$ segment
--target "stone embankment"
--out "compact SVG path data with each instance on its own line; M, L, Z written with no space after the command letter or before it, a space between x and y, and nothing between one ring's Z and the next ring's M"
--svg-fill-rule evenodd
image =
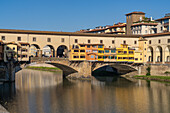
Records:
M0 113L9 113L1 104L0 106Z

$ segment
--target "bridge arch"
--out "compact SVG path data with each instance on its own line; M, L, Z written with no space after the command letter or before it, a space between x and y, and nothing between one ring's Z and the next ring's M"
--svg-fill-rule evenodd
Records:
M68 58L69 54L68 56L68 47L65 45L62 45L58 46L56 53L58 53L56 55L57 57L61 57Z
M169 45L165 47L165 62L168 62L166 63L170 62L170 45Z
M162 58L163 60L162 56L163 52L162 54L163 50L161 46L157 46L155 52L156 58L156 62L162 62Z
M120 64L110 63L112 64L108 63L110 64L104 64L96 65L95 68L92 69L92 73L99 69L103 68L101 67L111 67L109 68L108 69L111 69L112 67L112 72L116 74L120 75L128 73L135 71L136 71L138 70L134 67L130 65L126 64ZM106 69L106 71L109 71L111 70L107 70L107 68Z
M63 75L66 76L70 75L71 74L79 72L76 70L78 69L72 68L72 67L67 64L69 63L63 64L65 63L54 62L56 63L47 63L52 65L56 67L57 67L63 71Z
M147 50L147 54L148 56L147 61L149 62L153 62L153 47L149 46Z
M44 56L48 56L55 57L55 50L53 46L51 45L47 45L43 47L43 54Z
M30 48L31 52L31 56L36 57L40 56L41 54L40 46L36 44L31 44Z

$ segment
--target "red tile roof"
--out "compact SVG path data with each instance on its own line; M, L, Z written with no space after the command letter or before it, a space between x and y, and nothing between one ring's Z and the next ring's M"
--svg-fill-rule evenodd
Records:
M107 28L111 28L122 27L126 27L126 24L121 24L123 25L114 25Z
M136 14L146 14L143 12L139 12L136 11L126 14L127 17L127 15Z
M170 16L166 17L165 17L158 19L156 19L156 21L160 21L166 19L170 19Z
M158 23L134 23L136 24L132 24L132 26L136 26L143 25L158 25Z

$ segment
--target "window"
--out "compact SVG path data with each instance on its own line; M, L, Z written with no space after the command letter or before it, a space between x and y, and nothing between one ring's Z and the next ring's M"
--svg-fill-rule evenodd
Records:
M133 54L133 51L129 51L129 54Z
M87 48L90 48L90 45L87 45Z
M85 58L85 56L80 56L80 58Z
M103 42L103 40L100 40L101 45Z
M102 59L103 57L102 56L98 56L98 59Z
M98 53L104 53L104 51L100 50L99 49Z
M139 59L142 60L142 58Z
M75 43L78 43L78 39L75 39Z
M13 50L15 50L15 47L13 47Z
M118 59L122 59L122 57L118 57Z
M74 50L74 52L79 52L79 50Z
M94 58L94 55L91 55L91 58Z
M133 60L135 58L133 57L129 57L129 60Z
M137 41L134 41L134 44L137 44Z
M124 51L124 54L127 54L127 51Z
M81 47L85 47L85 45L80 45Z
M116 53L116 50L111 50L111 53Z
M105 53L109 53L109 50L105 50Z
M6 50L9 50L9 47L6 47Z
M73 56L73 58L79 58L79 56Z
M36 42L36 37L33 37L33 42Z
M135 58L136 62L138 59L139 58Z
M47 42L51 42L51 38L47 38Z
M123 57L123 59L128 59L128 57Z
M94 48L97 48L97 46L95 45L91 46Z
M168 43L170 43L170 39L168 39Z
M145 30L145 33L147 33L147 30Z
M98 51L97 50L93 50L93 53L97 53Z
M5 40L5 36L2 36L1 39L4 40Z
M123 44L126 44L126 41L123 41Z
M151 44L151 40L149 40L149 44Z
M27 58L27 55L22 55L22 58L25 57Z
M112 44L116 43L114 42L116 41L112 40Z
M158 43L161 43L161 40L158 40Z
M17 40L20 41L21 41L21 37L17 37Z
M163 27L161 27L161 32L163 29Z
M88 43L90 43L90 40L88 40Z
M64 42L64 38L61 38L61 42Z
M85 52L85 50L80 50L80 52Z
M99 45L98 48L103 48L103 45Z
M145 43L146 45L146 42Z

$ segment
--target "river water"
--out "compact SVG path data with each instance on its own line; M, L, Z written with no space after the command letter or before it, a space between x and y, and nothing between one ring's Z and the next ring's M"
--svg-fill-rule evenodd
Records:
M0 85L0 102L6 109L12 113L170 113L170 84L166 83L153 82L141 80L128 80L124 78L106 77L94 77L92 81L88 81L72 80L63 79L61 72L54 73L50 72L32 70L24 69L16 74L16 82L11 84L7 83Z

